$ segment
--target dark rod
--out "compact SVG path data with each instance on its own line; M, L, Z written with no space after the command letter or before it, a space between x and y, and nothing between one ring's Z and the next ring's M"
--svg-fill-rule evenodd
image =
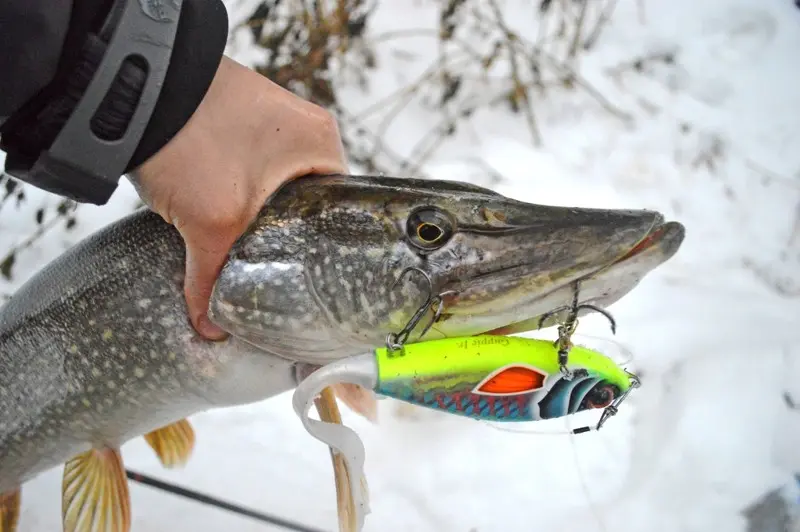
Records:
M195 491L162 481L144 474L126 469L127 478L136 482L146 485L205 504L219 508L263 522L298 532L326 532L324 531L278 517L262 513L233 504Z

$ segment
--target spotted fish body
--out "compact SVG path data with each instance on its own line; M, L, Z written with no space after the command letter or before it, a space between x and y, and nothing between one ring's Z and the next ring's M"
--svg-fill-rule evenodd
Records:
M649 211L581 209L535 205L507 198L491 191L463 183L364 176L311 176L290 181L270 199L249 229L234 246L216 284L210 304L210 318L232 334L227 340L212 343L199 337L190 324L183 294L185 246L177 230L146 209L121 219L78 244L33 276L0 311L0 496L14 493L25 481L92 449L117 449L127 441L205 410L263 400L296 387L296 363L319 365L381 347L387 334L399 330L432 292L453 289L446 310L429 334L434 337L468 336L532 319L572 299L567 285L582 278L584 299L605 306L626 294L647 273L674 255L683 239L683 227ZM95 456L118 468L118 456ZM409 267L418 272L398 281Z
M201 341L189 323L182 290L184 254L181 236L153 212L140 211L77 245L22 287L0 313L0 492L10 489L39 473L95 446L119 446L128 440L202 410L258 400L289 389L295 384L290 362L269 355L235 338L219 343Z

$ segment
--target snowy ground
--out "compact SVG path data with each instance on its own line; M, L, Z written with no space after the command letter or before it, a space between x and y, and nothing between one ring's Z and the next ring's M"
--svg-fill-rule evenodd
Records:
M800 290L800 236L792 233L800 213L800 100L797 52L800 48L800 11L788 0L646 0L622 0L596 51L584 59L582 74L636 119L626 126L599 109L557 101L539 108L545 147L533 150L518 119L486 114L477 130L425 169L435 177L481 181L484 177L465 167L465 156L478 157L505 178L492 186L502 193L539 203L656 208L687 225L687 239L681 252L612 309L620 325L616 340L634 353L634 367L643 374L644 385L629 405L598 434L576 436L508 433L487 425L416 410L411 418L398 415L397 403L381 402L381 423L374 427L346 412L346 422L364 438L373 506L365 531L465 532L598 531L621 529L631 532L744 531L741 508L800 469L800 413L789 413L780 399L786 389L800 396L800 296L782 293ZM181 471L164 471L140 438L122 449L128 466L223 498L328 530L336 529L335 501L328 454L324 446L304 433L286 394L260 404L194 416L199 445L189 465ZM267 526L133 484L134 530L273 530ZM105 208L83 207L77 234L53 234L18 258L16 282L0 284L0 291L8 292L84 234L129 211L136 197L126 185ZM60 470L53 470L24 486L21 531L58 530ZM430 3L405 0L382 5L371 28L374 33L436 23ZM606 70L651 51L677 49L677 66L648 74L625 75L618 86ZM389 137L396 151L406 151L428 123L424 110L410 108ZM399 76L414 69L385 51L383 67L370 102L391 91ZM17 211L7 207L0 214L0 250L24 237ZM602 320L585 319L582 333L607 335ZM23 209L26 221L39 204L53 199L38 193ZM425 56L431 43L410 39L402 45ZM247 40L238 38L230 53L248 61ZM720 147L714 160L702 159L715 146Z

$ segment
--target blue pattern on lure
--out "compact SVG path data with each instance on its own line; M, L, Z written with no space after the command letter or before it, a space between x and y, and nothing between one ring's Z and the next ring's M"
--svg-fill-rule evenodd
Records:
M606 395L589 407L585 399L595 389L606 390L601 386L597 386L604 380L598 377L580 376L569 381L559 375L550 388L542 393L529 392L503 396L487 396L464 391L430 391L422 393L417 390L414 382L400 380L380 383L375 390L378 394L421 406L481 420L498 421L534 421L552 419L566 416L591 408L605 408L613 397Z

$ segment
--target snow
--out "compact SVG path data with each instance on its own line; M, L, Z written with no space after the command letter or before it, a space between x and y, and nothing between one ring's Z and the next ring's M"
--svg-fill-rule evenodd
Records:
M611 308L620 326L615 340L633 353L633 367L643 375L643 386L600 433L580 435L505 432L490 425L381 402L379 425L373 426L345 411L345 422L364 438L372 509L364 531L511 532L625 529L630 532L746 530L741 509L800 470L800 413L786 410L781 395L788 390L800 400L800 298L783 292L800 291L800 236L791 234L800 212L800 96L796 65L800 39L800 11L789 0L626 1L619 3L596 49L581 58L581 75L633 119L629 123L611 115L589 98L571 93L536 102L544 146L533 149L523 120L501 111L484 112L423 168L426 174L445 179L466 179L524 200L578 206L655 208L688 226L682 251ZM198 436L196 451L186 469L164 471L141 438L126 444L122 451L128 467L204 492L325 530L336 530L335 494L326 447L305 433L285 394L262 403L200 414L191 419ZM281 530L133 483L133 530ZM0 284L0 293L7 293L82 236L131 210L137 197L126 183L106 207L82 207L76 232L54 232L19 257L15 282ZM353 88L346 97L366 107L423 70L432 55L431 39L409 38L382 46L370 95ZM59 529L59 468L42 475L24 487L21 530L34 532ZM437 24L433 3L401 0L381 3L370 27L371 34ZM387 133L392 150L406 155L435 121L422 106L409 106ZM0 212L0 250L24 238L33 210L56 199L35 192L19 211L7 206ZM638 56L665 51L676 52L676 65L613 77L608 72ZM520 1L507 1L510 17L525 35L531 11ZM236 34L228 51L240 61L257 59L244 34ZM582 320L580 333L609 337L601 317ZM235 23L254 1L230 3ZM711 161L704 157L715 145L723 155ZM397 47L408 51L413 60L391 53ZM469 164L476 161L502 178Z

